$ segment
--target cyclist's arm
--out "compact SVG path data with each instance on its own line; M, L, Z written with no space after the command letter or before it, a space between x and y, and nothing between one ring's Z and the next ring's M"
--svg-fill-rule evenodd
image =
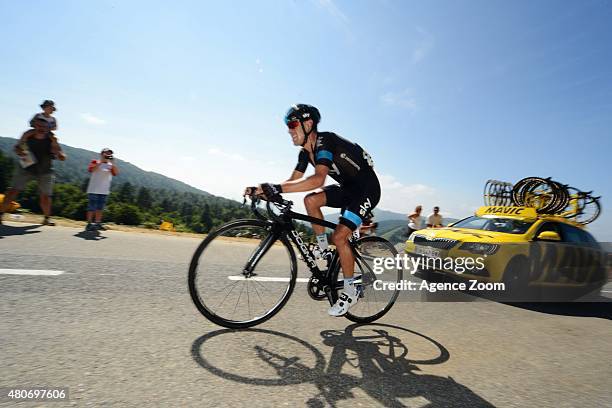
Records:
M290 178L285 181L285 183L288 182L301 179L304 175L304 172L301 172L297 170L294 170L291 175Z
M318 188L323 186L328 173L330 169L325 165L320 164L316 165L314 174L304 179L297 181L289 181L281 184L283 193L301 192L310 191ZM294 175L296 172L294 170Z

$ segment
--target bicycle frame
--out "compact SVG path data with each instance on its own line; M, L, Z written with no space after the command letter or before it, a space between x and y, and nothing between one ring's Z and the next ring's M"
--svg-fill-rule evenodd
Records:
M331 229L335 229L338 225L325 220L294 212L290 209L292 202L286 201L280 204L281 212L280 216L274 214L270 206L270 202L267 203L268 218L258 211L255 199L251 204L251 208L254 214L259 218L270 223L271 234L263 240L253 253L247 262L243 271L243 275L247 278L256 275L253 271L259 261L278 239L288 239L293 243L312 274L312 281L317 287L325 292L332 301L329 292L333 289L342 289L343 285L343 281L331 282L331 278L336 270L339 266L339 260L336 253L331 260L328 268L325 272L321 271L316 262L314 253L309 249L307 244L302 239L299 233L293 226L293 220L305 221ZM352 244L352 237L349 242L357 263L359 256Z

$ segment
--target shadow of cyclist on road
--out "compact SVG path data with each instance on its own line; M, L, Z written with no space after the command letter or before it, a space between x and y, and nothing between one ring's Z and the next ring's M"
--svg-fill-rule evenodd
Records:
M315 356L316 365L303 360L298 349L289 348L296 351L288 352L286 347L277 350L272 347L273 341L259 342L253 346L253 358L257 358L273 369L277 377L273 379L261 379L232 373L210 365L201 351L204 342L219 335L224 334L224 344L230 346L232 335L239 332L224 330L210 333L197 339L192 346L192 355L199 364L216 375L229 380L266 386L299 384L309 382L316 386L318 393L307 400L307 405L312 408L327 406L335 407L339 401L357 398L354 391L359 388L382 405L394 407L406 406L401 400L408 399L434 407L462 406L481 407L491 407L491 404L451 378L419 373L421 365L442 364L450 358L450 354L443 345L424 335L401 327L383 324L349 325L344 331L328 330L321 332L324 346L331 347L328 363L321 351L303 340L283 333L260 329L250 329L242 332L279 336L299 343ZM409 357L409 346L400 338L408 336L419 341L425 340L437 348L436 357L425 359L414 359Z
M99 231L82 231L78 233L73 235L73 236L84 239L85 240L90 240L97 241L108 238L99 233Z
M0 224L0 239L9 236L25 235L37 233L42 232L39 230L32 231L42 226L40 225L13 226L4 224Z

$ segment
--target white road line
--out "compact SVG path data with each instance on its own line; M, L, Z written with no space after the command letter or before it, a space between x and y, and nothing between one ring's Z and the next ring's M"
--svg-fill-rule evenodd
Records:
M64 271L54 270L38 270L16 269L0 269L0 274L11 275L29 275L52 276L56 276L65 273Z
M290 278L286 278L278 277L280 278L272 277L264 277L257 276L249 278L248 279L249 280L255 281L270 282L288 282ZM240 275L236 276L228 276L228 279L237 281L240 280L248 280L244 276ZM301 283L306 283L310 280L307 278L298 278L297 277L296 282Z

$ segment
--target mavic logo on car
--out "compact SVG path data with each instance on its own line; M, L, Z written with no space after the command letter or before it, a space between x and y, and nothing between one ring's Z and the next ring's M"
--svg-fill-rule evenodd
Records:
M519 217L523 219L537 218L537 213L535 209L530 207L504 206L483 206L485 207L480 207L476 213L477 216L502 217Z
M514 215L521 215L524 210L524 208L520 207L490 207L486 210L485 210L484 214L493 214Z

